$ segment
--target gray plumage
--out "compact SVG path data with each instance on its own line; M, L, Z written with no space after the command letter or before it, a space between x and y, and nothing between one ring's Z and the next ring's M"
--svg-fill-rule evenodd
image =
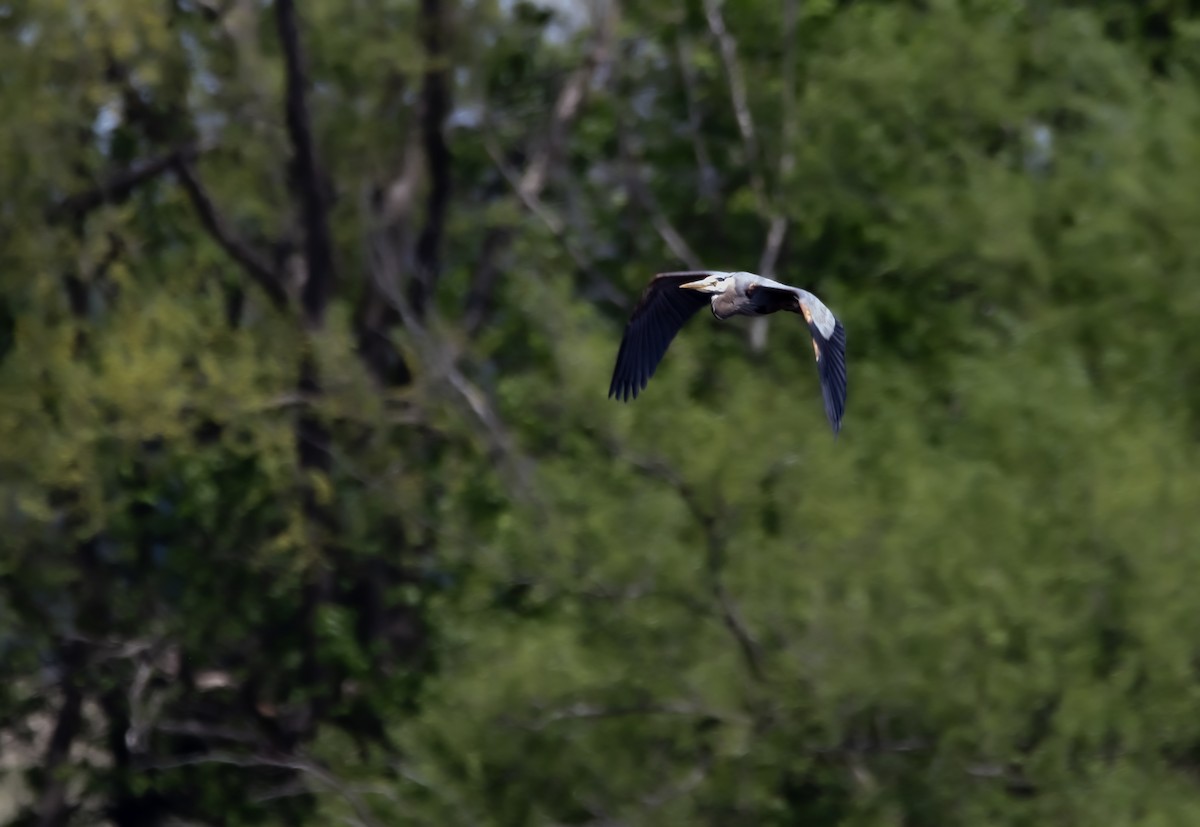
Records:
M712 271L661 272L650 282L631 314L617 355L608 396L627 402L645 388L674 337L686 322L708 303L715 318L724 320L736 315L757 316L783 311L793 312L803 316L811 334L826 415L835 434L840 432L847 393L845 354L846 337L843 325L825 305L811 293L752 273Z

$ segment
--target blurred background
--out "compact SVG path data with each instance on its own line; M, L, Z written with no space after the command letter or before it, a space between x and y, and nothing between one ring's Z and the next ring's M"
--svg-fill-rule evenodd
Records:
M0 21L0 822L17 825L879 825L1194 825L1200 822L1200 335L1200 2L729 0L2 0ZM834 441L822 410L808 331L794 316L717 323L704 311L679 335L646 393L629 406L605 398L626 316L654 272L688 267L753 270L814 291L846 323L850 394L842 437Z

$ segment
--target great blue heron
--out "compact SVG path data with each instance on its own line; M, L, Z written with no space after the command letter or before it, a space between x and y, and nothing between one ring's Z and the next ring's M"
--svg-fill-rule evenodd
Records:
M825 305L811 293L752 273L703 270L659 273L649 284L631 314L617 356L608 396L627 401L644 389L676 334L697 311L711 301L712 315L721 320L737 315L758 316L787 310L803 315L810 330L826 414L836 436L840 430L847 392L845 357L846 336L843 325Z

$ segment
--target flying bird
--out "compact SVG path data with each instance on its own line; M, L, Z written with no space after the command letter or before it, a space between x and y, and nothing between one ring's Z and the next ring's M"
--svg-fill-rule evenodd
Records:
M645 388L670 344L682 326L704 306L710 303L713 315L720 321L736 315L759 316L786 310L803 316L811 334L826 415L836 436L840 432L847 392L845 357L846 336L843 325L825 305L812 293L752 273L701 270L659 273L647 286L629 319L618 352L608 395L625 402Z

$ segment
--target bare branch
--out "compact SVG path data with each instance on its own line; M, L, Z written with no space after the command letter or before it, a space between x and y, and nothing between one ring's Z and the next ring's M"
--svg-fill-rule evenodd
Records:
M398 265L392 249L386 245L375 243L369 251L372 258L370 269L375 289L393 308L418 351L419 360L426 368L428 375L440 377L481 424L494 452L507 459L517 487L532 498L533 488L527 459L519 454L502 421L491 405L485 393L464 376L458 366L458 347L433 332L440 323L434 308L428 308L424 319L419 319L407 299L397 287L396 273Z
M647 213L653 226L666 246L675 257L691 269L702 269L703 262L670 220L644 176L639 134L630 124L626 110L618 110L616 125L623 182L632 201ZM703 151L701 144L697 144L698 158ZM680 48L681 61L684 53L682 44ZM690 70L683 68L684 75L688 75Z
M350 806L356 817L353 823L359 827L373 827L378 823L356 790L314 760L294 755L276 757L268 755L236 753L213 751L158 761L139 763L139 769L159 771L211 764L219 764L245 768L284 769L298 772L340 797Z
M196 145L188 145L170 151L160 156L134 164L127 168L114 172L91 189L69 196L50 206L46 212L46 219L51 223L60 223L67 220L78 220L102 206L121 203L130 197L137 188L156 179L174 168L177 164L193 160L202 152Z
M306 321L311 326L318 327L322 324L335 273L332 238L329 225L326 192L314 142L306 97L308 82L294 0L276 0L276 19L285 61L285 112L288 132L293 151L292 168L294 184L299 191L305 232L307 271L302 298Z
M596 40L579 68L574 71L559 93L541 150L534 155L521 178L519 186L519 193L523 199L540 194L545 185L550 165L556 158L566 135L566 130L577 114L586 96L587 89L597 68L606 61L613 33L615 12L610 12L602 19Z
M475 336L486 320L491 303L491 297L501 272L499 263L514 235L514 229L506 224L491 228L485 236L471 289L467 299L463 323L469 335ZM593 271L592 263L573 241L562 220L543 203L537 194L522 190L518 174L505 161L492 134L484 134L485 148L497 168L527 209L542 222L578 270L588 274L589 283L605 288L605 280Z
M384 385L401 386L409 384L413 376L406 360L397 348L390 335L391 328L400 320L390 301L381 292L375 280L382 278L391 279L391 290L397 290L401 274L415 271L415 259L412 220L424 167L419 130L410 130L403 151L398 172L383 186L366 188L361 208L372 226L363 237L367 261L386 263L381 272L373 263L367 268L372 275L360 296L354 316L358 342L358 352L376 379Z
M524 176L518 175L506 162L493 134L489 132L483 136L485 149L495 165L524 206L533 214L538 217L551 233L557 236L561 235L564 229L562 221L545 207L540 198L540 188L534 190L528 183L528 170Z
M651 220L656 230L672 252L691 269L702 269L704 265L699 256L694 252L669 220L655 199L650 194L647 205L650 210Z
M616 2L612 0L608 8L603 11L592 46L579 67L568 77L558 95L550 121L542 131L543 137L536 145L524 170L519 176L502 166L501 171L512 186L523 205L542 220L578 264L583 264L585 258L567 243L560 220L542 207L540 199L552 165L558 158L568 130L581 108L590 85L598 69L608 61L611 44L615 32ZM466 308L468 331L473 334L480 330L491 308L492 298L500 274L494 263L512 241L511 229L500 227L486 237L479 265L475 270ZM494 145L487 148L495 161L504 156Z
M702 259L695 253L672 223L659 203L652 190L642 177L640 158L634 147L635 139L631 136L624 117L618 114L618 137L622 158L622 164L625 169L625 181L632 197L649 215L653 226L671 252L691 269L703 269Z
M781 104L782 118L779 169L779 181L784 181L791 174L795 163L794 148L796 125L796 76L795 32L798 14L798 0L785 0L784 11L785 20L784 29L783 76L784 80ZM782 211L776 208L772 213L766 241L760 262L760 273L768 277L773 277L784 238L787 230L788 222Z
M596 269L586 253L573 240L574 233L567 229L562 218L544 204L538 195L522 188L520 175L506 162L493 134L484 132L484 146L496 167L528 211L542 222L580 273L586 276L588 297L624 308L627 295ZM500 263L514 236L516 229L506 224L497 224L485 236L471 289L467 297L464 325L470 337L476 335L486 320L491 304L492 296L501 272Z
M385 226L403 221L411 215L415 205L417 189L421 176L422 169L421 164L422 156L420 142L414 133L409 136L404 151L399 174L382 191L379 209L379 219Z
M760 209L764 214L768 212L765 185L758 171L759 152L756 134L740 63L737 56L737 42L728 30L721 10L722 0L704 0L704 8L711 32L717 41L727 78L736 119L745 147L752 188L759 204Z
M787 217L777 212L770 221L766 240L759 264L759 273L768 278L773 278L779 255L788 225ZM750 320L748 331L748 339L752 352L761 352L766 349L769 320L767 316L759 316Z
M785 182L794 168L795 160L794 148L796 125L796 67L795 40L799 0L785 0L784 9L783 78L781 140L779 167L779 182ZM766 241L760 261L759 272L764 276L773 277L789 222L781 210L776 209L771 217ZM762 352L766 347L769 322L766 316L752 320L748 330L750 346L753 352Z
M218 245L260 286L277 308L284 309L288 303L288 296L280 276L267 261L242 240L237 237L221 216L210 196L200 182L189 163L181 159L175 165L176 173L204 228Z
M780 214L776 214L771 219L763 252L760 258L759 272L769 278L773 278L779 255L788 225L786 217Z

